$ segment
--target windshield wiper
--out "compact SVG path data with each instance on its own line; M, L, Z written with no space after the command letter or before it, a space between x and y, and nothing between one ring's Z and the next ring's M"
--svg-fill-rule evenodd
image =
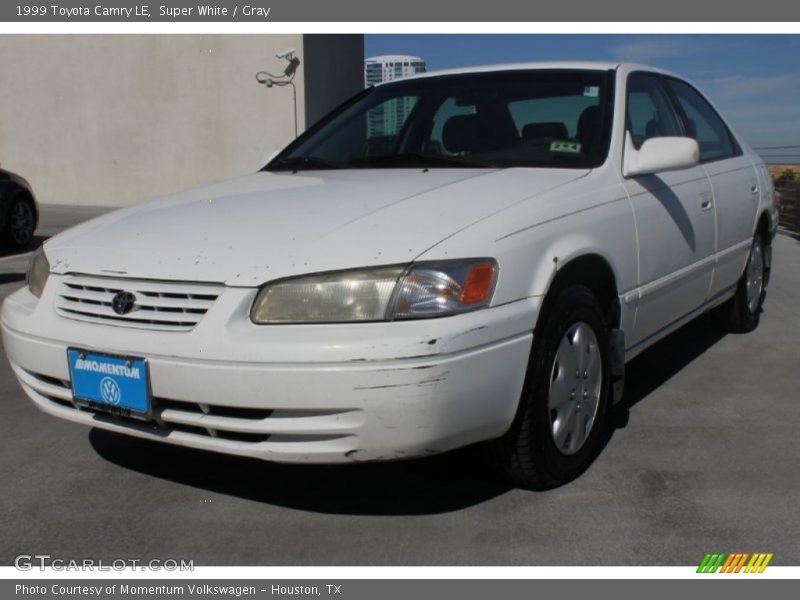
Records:
M446 167L479 168L484 166L455 157L450 157L412 153L398 153L395 154L361 158L350 161L347 165L370 166L384 166L388 165L392 166L427 167Z
M297 156L293 157L288 157L280 159L266 166L270 170L310 170L333 169L341 168L340 166L320 158L309 156Z

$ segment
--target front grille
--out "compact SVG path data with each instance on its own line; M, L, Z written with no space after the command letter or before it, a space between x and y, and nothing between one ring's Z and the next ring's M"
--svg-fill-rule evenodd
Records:
M70 275L63 278L56 300L56 310L62 317L96 323L144 329L153 329L175 331L187 331L193 328L213 305L221 292L222 286L210 284L180 283ZM137 299L130 313L119 315L112 309L113 296L121 292L131 292Z

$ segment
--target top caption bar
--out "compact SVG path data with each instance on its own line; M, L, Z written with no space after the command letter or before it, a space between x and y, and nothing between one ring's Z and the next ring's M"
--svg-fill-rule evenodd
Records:
M470 3L453 1L407 0L392 3L373 0L257 0L250 2L235 0L219 0L207 3L182 0L149 3L120 0L46 0L42 1L6 0L0 4L0 22L292 22L599 22L776 22L800 21L800 4L794 0L761 0L757 3L721 3L717 0L673 0L661 3L646 3L639 0L563 0L559 2L540 1L498 0L482 3Z

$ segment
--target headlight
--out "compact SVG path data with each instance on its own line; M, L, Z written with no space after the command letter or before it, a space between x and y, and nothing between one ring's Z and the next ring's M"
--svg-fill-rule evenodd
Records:
M251 311L251 317L254 323L294 323L305 322L312 323L384 320L397 281L404 271L404 267L383 268L329 273L280 281L269 284L261 289Z
M393 306L392 317L398 319L420 318L450 315L483 307L489 305L497 277L497 264L492 260L485 259L472 261L462 261L447 263L414 265L399 284L395 301Z
M251 310L251 321L260 324L358 322L435 317L450 315L483 307L489 304L496 283L498 268L496 262L490 259L430 263L335 272L289 279L266 284L258 294Z
M37 297L41 297L44 288L50 273L50 265L42 249L40 247L33 255L30 261L26 277L26 282L30 292Z

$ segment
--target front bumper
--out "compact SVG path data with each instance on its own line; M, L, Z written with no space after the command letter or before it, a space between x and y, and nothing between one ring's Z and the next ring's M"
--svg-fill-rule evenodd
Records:
M436 453L502 435L512 423L522 389L539 299L535 298L448 318L419 321L333 325L255 326L246 318L256 290L227 287L202 321L189 332L147 331L75 321L57 315L53 307L59 276L52 274L40 301L23 289L4 300L2 314L2 335L8 360L23 389L44 412L87 425L179 445L281 462L329 463L404 458ZM145 357L149 363L155 423L144 423L90 411L73 405L66 351L71 346L111 353Z

